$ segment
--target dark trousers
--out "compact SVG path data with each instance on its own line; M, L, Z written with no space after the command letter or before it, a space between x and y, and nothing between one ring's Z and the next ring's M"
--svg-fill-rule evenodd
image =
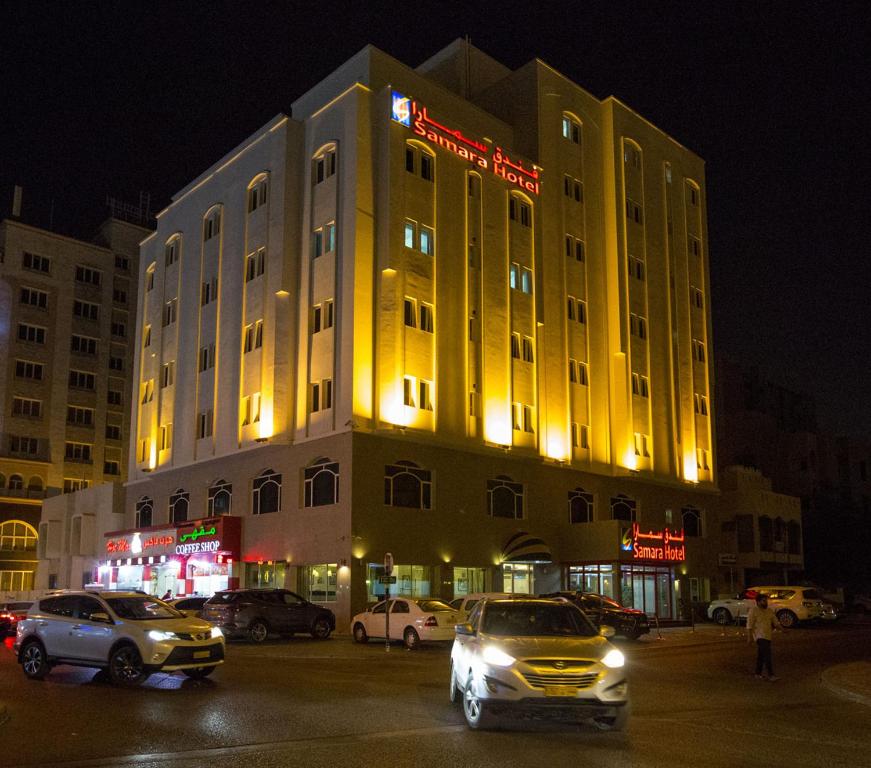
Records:
M759 675L763 674L763 669L766 669L769 676L773 676L771 645L771 641L764 639L756 639L757 649L756 674Z

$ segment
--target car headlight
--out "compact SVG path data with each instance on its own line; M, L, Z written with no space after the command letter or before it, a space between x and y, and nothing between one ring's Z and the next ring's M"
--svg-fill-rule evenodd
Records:
M504 652L495 646L489 645L483 649L482 657L485 662L492 665L500 667L506 667L510 666L515 662L515 658Z
M223 634L220 628L218 627L212 627L211 630L211 638L219 638L223 636Z
M625 658L621 651L617 649L611 649L602 659L601 661L605 666L613 669L623 667L625 662Z
M155 641L164 641L169 640L176 639L176 634L172 632L168 632L155 630L148 631L148 637Z

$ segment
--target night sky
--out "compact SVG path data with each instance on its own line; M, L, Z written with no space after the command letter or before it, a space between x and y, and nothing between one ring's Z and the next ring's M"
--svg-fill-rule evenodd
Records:
M813 395L824 426L863 435L871 431L871 282L867 265L871 144L867 120L871 73L871 14L866 3L585 3L389 3L377 2L332 3L0 2L0 213L9 213L13 184L24 186L23 219L46 226L53 207L54 229L87 238L106 214L106 194L137 204L140 190L150 191L153 211L162 209L174 193L368 43L414 67L454 39L468 34L476 45L513 69L538 56L599 98L614 95L706 160L715 349L733 359L762 364L786 384Z

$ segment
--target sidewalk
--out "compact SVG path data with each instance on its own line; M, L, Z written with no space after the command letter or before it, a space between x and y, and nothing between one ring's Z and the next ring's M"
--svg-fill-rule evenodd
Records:
M822 672L821 679L823 686L835 694L866 705L871 707L871 662L862 661L832 666Z

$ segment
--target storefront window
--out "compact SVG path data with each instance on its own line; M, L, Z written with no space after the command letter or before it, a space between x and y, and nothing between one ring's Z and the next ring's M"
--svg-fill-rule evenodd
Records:
M622 592L621 601L624 606L631 607L662 618L673 618L675 601L674 569L654 566L622 566L621 571Z
M529 564L506 563L502 565L503 577L503 591L507 593L528 594L534 594L534 577L533 566Z
M190 590L187 594L210 596L229 587L229 564L189 559L187 566L187 577Z
M454 567L453 572L454 598L461 597L485 591L484 580L485 568L468 568Z
M615 598L613 566L609 564L592 564L594 565L570 566L567 573L567 586L569 590L595 593L612 598Z
M305 566L300 569L300 594L308 600L315 603L336 602L337 570L337 563L321 564L309 566Z
M245 586L249 588L285 588L285 583L286 563L283 561L266 561L259 563L245 563Z
M415 565L394 565L393 574L396 578L396 583L390 587L391 595L398 595L415 598L431 597L432 570L431 566ZM378 581L383 574L383 565L370 563L368 569L367 584L368 600L372 602L382 599L385 593L385 586Z

